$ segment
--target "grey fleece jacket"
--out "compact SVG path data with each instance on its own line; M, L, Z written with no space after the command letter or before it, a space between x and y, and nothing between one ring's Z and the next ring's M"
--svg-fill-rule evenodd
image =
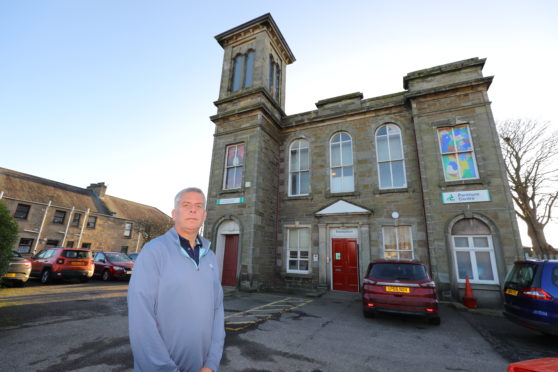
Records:
M200 250L199 267L181 247L176 229L172 228L168 232L146 244L137 259L128 289L129 336L134 359L134 371L182 371L197 371L204 366L217 371L222 354L225 334L224 322L223 293L219 278L219 270L214 252L209 249L211 243L202 237L203 246Z

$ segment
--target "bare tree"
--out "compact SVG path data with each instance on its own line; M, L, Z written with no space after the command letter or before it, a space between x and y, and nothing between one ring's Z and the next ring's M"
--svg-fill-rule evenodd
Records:
M175 224L171 218L165 219L149 219L143 218L145 219L139 219L135 221L138 226L140 235L142 233L143 242L145 243L167 232Z
M498 122L498 127L507 174L510 184L513 199L516 205L516 213L526 224L535 254L547 255L555 253L554 248L547 243L544 232L545 227L551 219L554 207L558 197L558 165L555 161L558 151L558 132L551 133L549 129L549 123L526 119L514 119Z

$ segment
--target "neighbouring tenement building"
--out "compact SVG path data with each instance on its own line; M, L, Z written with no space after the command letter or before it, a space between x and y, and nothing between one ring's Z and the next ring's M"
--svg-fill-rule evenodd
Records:
M249 289L276 287L318 288L347 291L358 291L369 260L381 258L419 259L429 267L443 299L462 297L466 275L480 303L490 305L500 301L500 289L508 268L521 254L520 238L487 91L493 79L482 75L484 59L473 58L409 73L403 79L404 91L365 100L360 92L318 101L316 110L293 115L284 114L286 67L296 59L271 16L267 14L215 36L225 53L216 115L211 117L215 127L205 235L213 241L222 266L222 284Z
M146 239L156 231L172 226L172 218L155 208L105 194L107 187L104 183L91 184L88 188L82 188L6 169L0 167L0 202L4 202L19 225L19 236L16 245L13 249L25 255L37 253L41 249L60 246L107 251L118 251L128 253L140 251Z

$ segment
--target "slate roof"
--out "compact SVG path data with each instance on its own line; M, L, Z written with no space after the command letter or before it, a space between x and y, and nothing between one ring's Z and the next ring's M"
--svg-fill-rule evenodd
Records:
M131 201L108 195L101 198L90 189L78 187L0 167L0 192L4 191L4 196L24 201L44 203L52 202L55 206L85 210L89 208L92 212L132 220L154 220L162 222L171 218L156 208Z

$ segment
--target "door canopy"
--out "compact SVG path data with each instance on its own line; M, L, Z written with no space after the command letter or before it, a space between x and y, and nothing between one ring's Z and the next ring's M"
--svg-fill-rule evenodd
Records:
M355 215L372 214L372 211L358 206L350 203L343 200L340 200L315 213L316 216L335 215Z

